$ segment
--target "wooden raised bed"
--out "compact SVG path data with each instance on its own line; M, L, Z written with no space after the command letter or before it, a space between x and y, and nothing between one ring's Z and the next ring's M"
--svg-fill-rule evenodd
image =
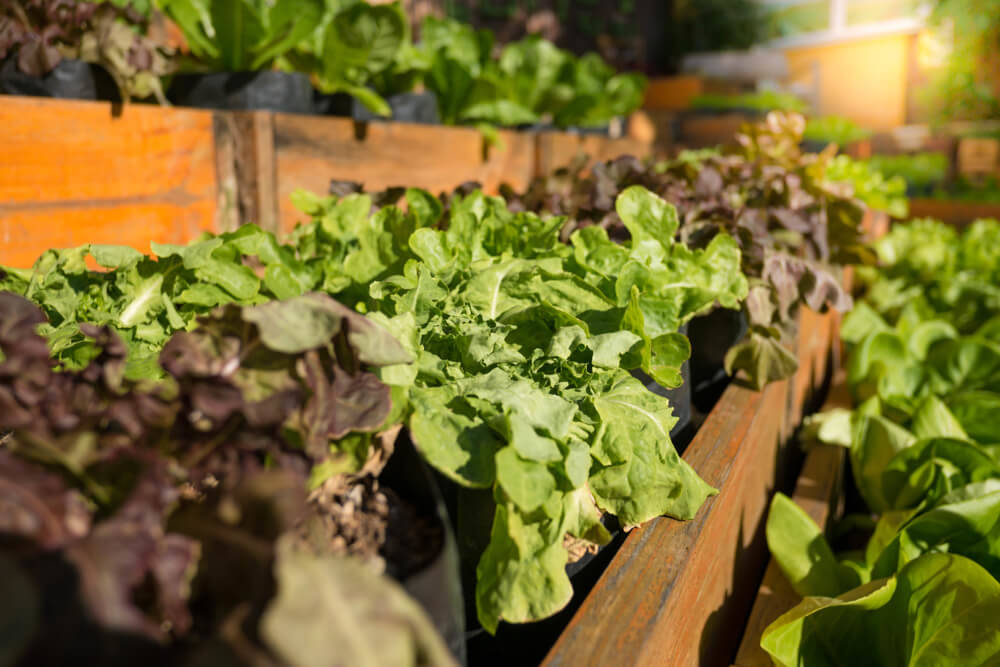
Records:
M0 264L27 268L47 248L74 246L89 242L126 244L148 252L150 241L184 243L204 230L224 231L246 221L276 232L289 230L301 219L288 197L298 187L324 194L333 178L360 181L370 190L399 185L421 186L437 193L475 179L493 194L504 181L522 189L536 176L568 162L581 151L601 160L627 153L643 157L651 153L652 142L555 132L535 133L500 131L500 145L488 147L479 131L467 128L390 123L356 123L348 119L263 112L221 112L9 96L0 98Z
M359 125L346 120L255 112L233 114L129 106L115 116L107 104L10 98L0 98L0 118L16 131L0 134L0 202L0 264L29 265L45 248L91 242L127 243L146 251L150 240L184 242L203 229L221 230L249 217L274 230L289 229L295 214L284 207L288 195L296 186L324 191L331 177L357 180L372 188L408 183L442 191L474 178L493 190L504 180L518 187L583 150L603 159L621 152L641 153L646 145L551 133L532 134L502 133L504 146L486 150L478 133L467 129L387 124ZM687 523L661 517L632 532L545 659L547 665L617 664L724 665L736 655L738 633L749 613L767 560L763 521L774 490L787 487L797 466L797 450L785 444L829 376L839 320L836 313L821 315L803 309L796 344L801 366L795 376L756 392L734 383L725 391L683 456L719 492ZM134 217L143 205L158 211L148 218Z
M768 556L763 528L770 499L777 488L786 488L795 467L797 452L786 445L790 434L831 369L831 347L838 325L837 313L817 314L803 309L798 337L800 368L794 378L769 385L758 393L733 383L718 401L683 456L707 482L721 490L719 495L709 499L692 521L682 522L663 517L634 529L546 658L546 666L613 665L729 665L741 639L735 628L742 628L752 605Z

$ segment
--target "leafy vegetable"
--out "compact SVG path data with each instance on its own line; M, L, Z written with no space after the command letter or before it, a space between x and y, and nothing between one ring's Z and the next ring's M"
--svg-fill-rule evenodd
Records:
M869 158L869 162L874 170L881 172L888 178L901 177L907 184L908 190L913 191L925 190L944 181L948 172L948 159L945 154L934 152L925 152L908 155L875 155Z
M762 646L779 666L809 665L872 664L916 665L949 664L985 665L994 663L1000 655L1000 643L992 621L1000 604L1000 586L994 577L970 560L952 554L928 554L912 562L893 577L874 581L835 598L809 597L766 629L762 639Z
M740 147L734 154L684 154L677 160L653 169L628 156L594 167L589 175L584 174L585 159L532 183L523 194L504 187L503 193L514 208L569 216L562 235L623 237L623 222L613 205L616 194L635 184L649 188L677 207L680 226L666 231L693 248L707 248L721 232L736 240L741 250L742 272L751 279L749 297L743 304L751 326L746 338L729 351L726 364L730 373L743 369L756 387L791 374L797 366L793 355L780 344L788 336L798 307L848 309L852 303L835 276L835 265L868 258L858 232L863 209L826 180L824 157L800 154L798 146L802 130L802 118L772 114L764 123L746 128L739 138Z
M768 518L767 539L776 561L805 600L766 630L761 644L779 664L838 664L855 659L854 646L865 643L867 655L887 664L991 664L999 647L995 633L983 631L978 618L995 604L1000 564L1000 465L996 445L1000 437L994 414L1000 403L1000 339L997 327L998 304L992 286L999 263L991 240L1000 230L996 221L979 221L963 234L934 221L917 221L898 226L874 244L882 264L863 271L864 300L844 319L842 334L849 347L847 379L858 407L818 419L818 439L848 447L854 482L869 511L878 516L862 551L835 552L818 527L788 498L776 496Z
M772 91L762 91L762 92L733 95L705 94L699 95L693 98L690 103L692 109L741 110L749 110L763 113L773 111L786 111L800 113L805 113L807 109L806 105L802 100L791 94Z
M398 63L404 48L412 52L408 22L398 2L374 5L363 2L352 2L346 4L328 3L323 15L303 24L304 34L298 37L287 57L287 62L297 70L312 73L319 89L325 93L345 92L355 97L371 110L381 115L389 115L390 110L387 102L370 87L377 77L385 75ZM410 79L410 85L416 85L417 79Z
M231 72L265 69L309 35L321 19L324 7L322 0L278 0L274 3L263 0L160 0L161 8L181 29L194 58L202 67Z
M677 328L718 301L735 307L746 294L746 284L738 274L740 254L733 239L721 234L703 250L691 250L671 240L678 221L672 207L640 187L619 195L617 205L632 242L616 245L597 229L581 230L567 246L557 242L562 220L510 212L501 200L475 192L449 200L447 214L437 200L418 190L407 191L408 213L387 205L371 213L372 199L359 193L320 201L300 195L300 204L317 219L297 232L296 241L307 263L322 262L327 288L354 300L397 335L416 355L415 373L383 372L383 380L408 388L411 413L407 423L416 446L431 464L462 487L491 490L495 505L491 536L480 552L475 598L481 623L492 632L500 621L523 622L551 615L566 605L572 593L566 571L566 535L600 545L608 540L600 515L610 511L626 524L638 524L661 514L689 519L712 490L675 453L668 435L675 421L667 401L649 391L627 371L641 367L668 387L680 383L679 367L691 350Z
M899 175L887 177L869 162L853 159L845 155L839 155L831 160L826 170L826 176L831 181L850 184L853 196L862 201L870 209L883 211L895 218L905 218L908 213L908 201L906 197L906 182Z
M172 332L192 326L196 317L223 303L258 304L270 299L297 296L316 286L317 279L296 257L293 249L279 244L272 235L250 224L233 233L206 237L187 246L153 244L154 256L145 256L133 249L119 246L86 245L74 249L46 251L30 270L6 269L6 277L0 275L0 289L11 290L39 303L50 321L42 327L56 358L71 368L82 368L94 355L94 346L80 328L79 322L110 326L124 341L128 349L127 375L131 378L154 378L160 375L155 358ZM88 256L109 271L89 271L85 262ZM250 262L261 268L255 273Z
M803 140L837 144L841 147L870 138L873 132L855 124L851 119L837 116L825 116L818 118L810 118L807 122L803 134Z

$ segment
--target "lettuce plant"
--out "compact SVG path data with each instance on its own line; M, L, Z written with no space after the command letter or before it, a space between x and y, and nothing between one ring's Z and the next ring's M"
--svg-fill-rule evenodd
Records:
M323 15L324 3L320 0L280 0L273 2L262 0L160 0L160 7L181 29L196 65L211 70L235 72L270 68L276 59L287 53L310 35Z
M364 309L394 332L415 355L418 362L403 372L383 372L383 380L408 390L411 411L407 423L417 448L432 465L463 488L488 490L493 500L492 532L478 559L476 602L482 626L494 632L499 621L523 622L546 617L563 608L573 593L565 572L567 536L600 545L610 538L599 520L608 511L630 526L662 514L689 519L712 490L678 457L668 438L674 419L667 401L650 392L626 371L640 366L668 387L680 383L680 365L690 352L687 340L676 332L680 324L719 301L734 307L747 291L738 270L740 253L731 238L721 235L706 249L693 251L670 240L677 221L672 207L640 187L621 193L617 205L632 235L632 244L614 244L595 230L582 230L570 247L557 242L561 220L509 212L501 200L476 193L452 199L446 217L440 202L425 192L408 190L409 214L390 206L371 214L372 198L357 194L323 200L299 195L300 203L317 221L298 230L295 240L306 261L323 263L325 288L359 298Z
M395 77L394 92L402 92L418 82L411 68L401 67L407 62L414 68L419 67L419 61L412 58L413 51L409 31L409 23L399 3L373 5L363 2L327 3L322 15L312 22L285 56L283 63L297 70L310 73L319 89L325 93L343 92L354 96L375 113L389 116L390 110L388 103L371 87L379 81L387 82L389 77Z
M906 181L898 175L887 177L869 162L860 160L855 160L846 155L838 155L829 162L825 171L827 179L834 182L849 185L853 196L862 202L870 209L884 212L894 218L906 219L908 212L908 201L906 195Z
M767 541L775 559L796 591L807 598L765 630L761 644L779 664L836 664L854 659L854 646L865 641L867 658L895 664L992 664L1000 652L996 633L984 631L983 620L994 609L1000 568L1000 459L997 448L1000 436L995 417L1000 401L1000 307L992 286L1000 264L990 241L1000 230L996 221L980 221L961 235L939 222L920 221L898 226L875 244L882 266L863 272L865 299L843 320L842 335L849 348L847 377L857 408L815 416L807 430L826 443L847 447L854 482L869 511L877 517L862 550L835 552L823 533L795 503L780 494L773 501L767 522ZM903 633L898 628L921 628Z
M823 156L805 155L799 151L803 120L799 117L771 114L765 122L748 128L738 136L739 149L726 155L709 152L681 155L677 160L653 167L627 156L596 166L586 175L583 160L533 182L523 194L504 186L502 192L514 208L568 216L563 239L578 228L603 227L613 239L622 236L622 222L613 204L616 193L636 184L649 188L677 207L681 222L675 233L688 247L702 248L720 233L728 234L740 244L743 274L751 278L750 294L743 306L751 327L745 339L730 350L725 363L730 374L742 369L755 387L790 375L796 368L795 356L780 343L792 330L796 310L803 304L817 311L831 306L845 312L852 302L840 286L836 266L867 258L869 254L860 242L860 223L863 211L859 204L825 179Z

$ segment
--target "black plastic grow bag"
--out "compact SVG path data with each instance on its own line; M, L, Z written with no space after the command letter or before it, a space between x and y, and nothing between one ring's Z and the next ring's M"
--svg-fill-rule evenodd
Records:
M437 99L433 92L425 91L419 93L413 92L396 94L385 98L391 110L391 115L387 117L380 116L367 108L357 99L345 93L337 93L329 94L317 93L314 102L315 112L319 114L351 118L356 121L361 122L397 121L397 122L427 124L440 124L440 119Z
M718 308L707 314L693 319L688 324L688 336L692 346L692 353L690 361L691 397L694 407L704 413L708 413L717 401L731 380L724 368L724 361L726 354L747 332L748 324L745 313L741 310L733 310Z
M379 477L380 484L391 489L407 502L411 504L424 516L434 516L440 521L444 536L442 548L435 558L417 571L400 577L402 586L423 608L460 665L466 665L465 628L465 616L458 551L445 503L435 477L422 459L404 430L397 439L393 453Z
M8 57L0 66L0 94L87 100L120 101L120 93L111 75L101 66L74 59L63 59L52 71L41 77L33 76L20 71L14 57Z
M266 110L295 113L314 113L313 88L306 74L269 70L254 72L218 72L199 74L191 73L179 74L175 76L167 92L168 99L176 105L200 108L228 110Z

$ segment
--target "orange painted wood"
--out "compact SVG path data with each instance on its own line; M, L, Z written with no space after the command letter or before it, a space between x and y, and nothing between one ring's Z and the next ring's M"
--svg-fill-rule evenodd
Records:
M683 522L661 517L633 531L543 663L551 667L590 665L727 665L736 651L738 635L750 606L767 559L763 535L763 517L777 478L782 477L781 425L787 402L788 385L785 381L769 385L760 393L731 384L696 435L684 457L701 476L722 492L707 502L692 521Z
M125 244L147 252L151 241L180 243L189 240L202 230L215 228L218 209L211 112L126 104L116 116L112 104L9 96L0 96L0 221L0 263L17 267L29 267L43 250L92 242Z
M825 531L833 517L838 515L842 499L843 479L845 472L846 449L838 446L817 445L809 451L791 498ZM776 562L772 559L769 563L762 583L753 606L734 665L738 667L769 667L773 664L769 656L760 646L760 639L765 629L781 615L793 608L801 599L784 576ZM842 369L834 381L829 398L824 405L824 410L838 407L851 408L851 400Z
M990 203L925 199L910 199L909 209L911 218L919 218L928 217L940 220L944 222L963 226L981 218L993 218L1000 219L1000 203Z
M704 79L697 76L655 77L649 80L644 99L643 108L653 110L664 110L675 111L689 108L691 100L705 91Z
M305 218L292 205L288 196L297 189L303 188L319 193L327 193L330 179L345 179L363 183L366 189L375 190L401 185L425 188L435 193L449 191L466 181L479 181L487 192L496 193L501 182L507 182L519 189L525 189L535 173L535 146L532 134L507 131L500 131L502 146L485 147L483 135L475 129L398 123L379 123L357 124L350 120L288 114L274 114L274 150L276 155L278 203L281 228L287 231Z

